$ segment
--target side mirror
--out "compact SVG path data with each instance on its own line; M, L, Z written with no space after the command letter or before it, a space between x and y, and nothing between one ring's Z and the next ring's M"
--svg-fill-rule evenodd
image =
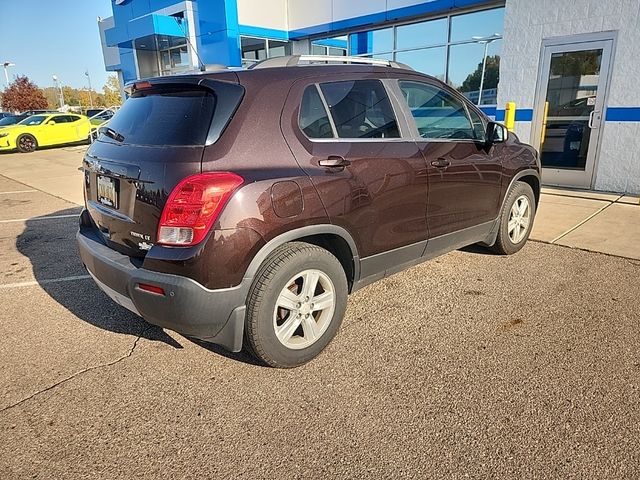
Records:
M57 123L53 120L51 120L47 122L47 125L54 125Z
M508 136L508 132L507 128L503 125L499 123L493 122L489 122L487 125L487 129L486 136L488 143L494 144L495 143L501 143L506 142Z

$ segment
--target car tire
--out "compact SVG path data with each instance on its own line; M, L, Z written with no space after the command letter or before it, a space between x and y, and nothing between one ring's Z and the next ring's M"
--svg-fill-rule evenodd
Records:
M317 356L330 342L338 331L346 310L348 287L344 269L336 257L326 250L315 245L301 242L290 242L279 247L267 257L257 273L248 296L244 343L245 347L259 360L272 367L291 368L302 365Z
M505 255L510 255L519 251L524 245L528 239L532 229L536 211L536 205L534 193L530 185L524 182L516 181L508 193L501 213L499 229L495 243L490 248L494 253Z
M38 145L36 138L32 135L28 134L24 134L17 137L16 144L17 148L20 153L29 153L34 151L37 149Z

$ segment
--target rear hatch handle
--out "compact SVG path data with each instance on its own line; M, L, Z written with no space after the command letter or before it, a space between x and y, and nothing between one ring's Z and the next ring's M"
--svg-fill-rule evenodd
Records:
M130 181L140 182L141 169L137 166L128 164L122 164L115 162L101 159L95 156L87 155L84 161L86 169L97 174Z

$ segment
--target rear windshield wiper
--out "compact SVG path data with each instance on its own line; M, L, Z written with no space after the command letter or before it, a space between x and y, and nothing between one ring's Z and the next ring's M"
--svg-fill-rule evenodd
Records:
M109 127L103 126L98 129L98 132L104 134L109 137L119 142L123 142L124 140L124 136L113 129Z

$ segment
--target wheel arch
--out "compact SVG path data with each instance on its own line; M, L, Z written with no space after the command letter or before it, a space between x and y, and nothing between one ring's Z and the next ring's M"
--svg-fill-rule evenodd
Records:
M360 263L356 243L348 231L338 225L322 224L302 227L286 232L271 239L259 250L250 263L245 274L245 279L253 279L260 266L268 256L272 252L278 247L288 242L299 241L313 244L326 249L339 260L346 274L350 293L354 283L358 280L360 272Z
M533 169L525 169L516 173L511 180L509 185L504 194L502 201L501 212L508 194L516 181L521 181L530 185L533 191L536 203L536 210L537 210L539 203L541 191L541 180L539 172Z

